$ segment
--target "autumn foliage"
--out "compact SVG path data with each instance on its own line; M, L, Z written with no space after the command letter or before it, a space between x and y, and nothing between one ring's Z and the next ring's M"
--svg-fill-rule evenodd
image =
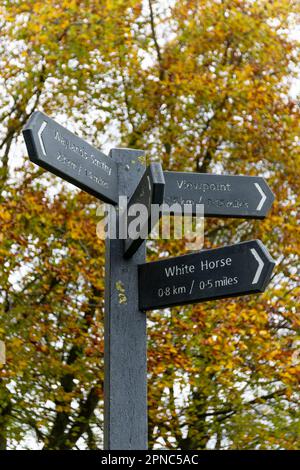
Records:
M33 110L42 110L101 149L120 146L144 149L149 161L162 161L164 169L266 176L276 196L271 214L263 221L206 219L205 247L219 246L255 238L261 239L277 262L272 282L264 294L209 302L196 305L149 313L149 446L182 449L299 449L300 418L299 409L300 360L299 355L300 246L299 199L300 190L299 103L293 86L298 73L299 43L293 32L299 26L300 5L298 0L180 0L176 1L132 0L2 0L0 7L0 158L0 339L6 342L7 362L0 370L0 448L33 447L52 449L101 448L103 423L103 354L104 244L96 235L98 201L29 163L20 131ZM160 240L149 245L148 256L155 260L162 251L169 255L183 254L184 243Z

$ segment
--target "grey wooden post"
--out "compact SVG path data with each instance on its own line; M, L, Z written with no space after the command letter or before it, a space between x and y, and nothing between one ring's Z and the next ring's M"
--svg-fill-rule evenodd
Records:
M137 264L145 262L145 242L131 259L124 259L124 240L112 240L108 238L106 242L105 282L105 322L104 381L104 450L140 450L147 449L147 357L146 315L138 309L138 291ZM142 176L145 170L142 151L127 149L112 149L109 156L118 164L118 175L119 195L130 197Z

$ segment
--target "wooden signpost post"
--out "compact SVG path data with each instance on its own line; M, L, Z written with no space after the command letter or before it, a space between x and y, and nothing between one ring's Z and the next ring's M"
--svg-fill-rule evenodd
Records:
M275 263L262 243L258 239L212 250L207 250L145 264L145 236L150 232L161 213L153 220L147 217L137 232L137 236L106 238L105 283L105 315L104 448L111 450L147 450L147 343L145 311L149 310L261 292L266 289ZM23 131L30 160L107 203L118 205L120 195L128 199L125 227L128 227L133 216L130 212L136 204L141 204L150 212L153 204L192 204L192 212L196 214L196 204L204 204L204 216L254 218L264 218L272 204L274 197L265 180L259 177L199 174L195 173L163 172L160 164L155 163L146 168L142 160L143 152L130 149L111 149L109 157L72 133L41 112L37 112L32 115ZM111 218L116 211L111 211Z

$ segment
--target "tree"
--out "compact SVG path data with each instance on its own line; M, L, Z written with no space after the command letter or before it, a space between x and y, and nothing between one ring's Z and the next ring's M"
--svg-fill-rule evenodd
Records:
M113 1L3 2L0 13L2 35L0 41L2 64L0 129L2 158L1 177L1 331L7 350L8 362L1 372L0 395L1 424L0 447L15 447L32 432L42 447L54 449L101 446L103 358L103 243L96 238L95 199L59 183L57 179L24 161L16 171L13 156L21 146L20 131L32 111L39 108L71 126L96 145L103 145L103 135L125 146L146 149L149 159L161 159L165 169L267 176L276 196L275 206L265 222L211 219L206 222L206 247L260 237L278 263L271 286L264 295L210 302L149 314L149 444L182 449L239 448L297 449L299 431L299 354L299 218L299 106L289 93L299 57L299 45L288 33L299 20L299 4L295 1L182 0L166 8L164 2ZM160 241L149 245L149 258L156 258L160 249L174 256L184 251L184 242Z

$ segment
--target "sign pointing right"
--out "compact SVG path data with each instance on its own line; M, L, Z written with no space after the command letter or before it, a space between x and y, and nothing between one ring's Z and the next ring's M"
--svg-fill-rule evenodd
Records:
M199 252L139 265L139 304L141 310L148 310L187 304L197 303L203 301L263 292L268 285L275 263L265 247L260 240L253 240L211 250L204 250Z
M184 204L191 204L195 213L196 204L204 204L204 216L208 216L246 218L255 218L260 219L264 218L271 207L274 200L274 196L267 183L264 178L253 176L227 175L220 175L186 172L174 172L164 171L165 183L165 187L164 202L170 205L178 203L182 208Z

